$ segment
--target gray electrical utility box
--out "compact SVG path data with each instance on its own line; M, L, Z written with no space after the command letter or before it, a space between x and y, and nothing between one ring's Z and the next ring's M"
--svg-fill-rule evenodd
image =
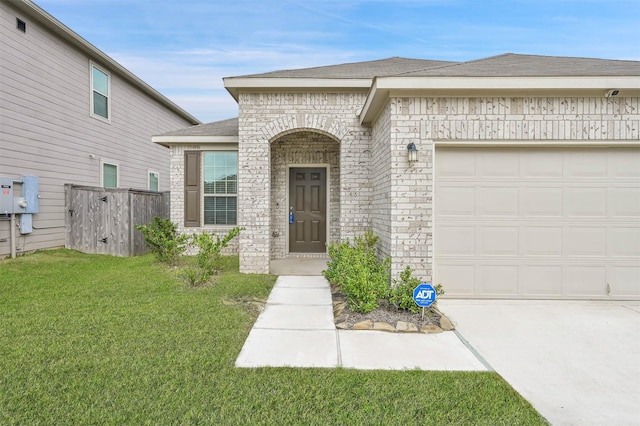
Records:
M40 179L36 176L22 176L22 180L17 181L12 178L4 177L0 177L0 215L15 214L29 214L38 213L39 209L38 187ZM22 194L18 196L15 194Z
M14 205L14 196L13 179L5 177L0 177L0 214L4 215L13 213Z

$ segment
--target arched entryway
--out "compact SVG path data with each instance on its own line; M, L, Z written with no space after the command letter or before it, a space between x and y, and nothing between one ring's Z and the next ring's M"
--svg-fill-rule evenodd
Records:
M288 132L277 137L272 140L270 149L271 183L270 227L271 231L270 259L280 259L290 257L314 258L326 256L326 244L340 239L340 144L335 138L317 130L301 129Z

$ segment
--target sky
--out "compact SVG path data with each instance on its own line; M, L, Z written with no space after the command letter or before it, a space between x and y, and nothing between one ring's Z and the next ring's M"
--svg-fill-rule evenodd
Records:
M373 60L397 56L410 58L466 61L507 53L640 60L640 0L126 0L34 0L39 6L204 123L237 116L237 104L224 88L222 78L286 69L292 69Z

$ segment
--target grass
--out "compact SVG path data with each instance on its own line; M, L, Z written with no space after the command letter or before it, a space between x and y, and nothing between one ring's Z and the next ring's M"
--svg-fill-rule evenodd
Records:
M56 250L0 261L0 424L300 424L320 425L335 424L486 424L531 425L546 424L543 418L499 376L493 373L277 368L237 369L233 364L258 313L230 301L267 297L276 277L263 275L245 275L237 273L237 258L225 258L225 271L212 286L195 289L185 287L173 271L155 263L152 257L120 258Z

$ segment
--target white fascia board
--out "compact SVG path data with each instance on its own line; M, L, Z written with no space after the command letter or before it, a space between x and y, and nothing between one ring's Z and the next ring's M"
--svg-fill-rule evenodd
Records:
M167 147L174 145L180 145L187 144L194 145L217 144L233 144L237 145L239 141L239 136L152 136L152 142Z
M582 93L591 96L600 96L604 97L607 90L614 89L620 90L620 96L640 96L640 77L630 76L611 76L573 77L565 77L379 77L375 79L360 115L360 121L361 125L367 125L375 121L382 107L390 96L435 96L439 97L484 96L507 96L536 95L555 96L563 94L578 96Z
M297 89L304 89L316 91L330 89L370 89L372 79L351 79L329 78L278 78L258 77L254 78L248 77L227 77L223 78L224 86L234 98L237 102L240 89L282 89L286 90Z
M566 76L561 77L385 77L379 78L377 84L379 89L415 89L419 90L430 89L447 89L454 90L458 89L481 90L509 90L582 89L640 89L640 76Z

